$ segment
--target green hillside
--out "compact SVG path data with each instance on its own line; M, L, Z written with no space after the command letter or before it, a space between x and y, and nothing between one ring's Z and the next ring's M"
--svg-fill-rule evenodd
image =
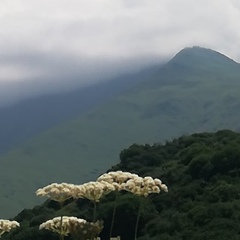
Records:
M239 191L240 183L240 133L227 130L222 130L215 133L200 133L187 136L182 136L164 144L144 145L134 144L120 153L120 162L110 170L119 170L135 173L143 177L148 176L161 179L168 187L168 193L152 194L142 200L142 209L139 224L138 240L176 240L191 239L198 240L209 239L214 240L239 239L240 211ZM56 202L47 200L43 205L35 207L31 210L25 210L18 214L14 219L20 222L22 227L10 233L3 236L3 240L30 240L57 239L57 235L48 231L38 230L39 224L61 214L83 218L91 221L92 207L87 200L80 199L78 200L69 200L64 203L62 210ZM121 240L132 240L139 206L141 198L121 190L117 206L115 222L112 236L121 236ZM114 204L114 194L108 194L98 205L97 218L104 220L104 228L101 234L101 240L109 240L108 236L112 212Z
M219 129L225 129L240 130L240 65L219 53L208 49L195 47L185 49L180 52L156 73L151 74L139 85L104 105L72 121L43 133L27 142L23 146L0 157L1 167L1 185L0 210L3 217L8 217L25 207L33 206L38 200L33 194L36 189L49 183L62 181L79 183L93 179L112 165L118 162L118 154L121 150L134 143L139 144L161 142L186 134L205 131L215 131Z

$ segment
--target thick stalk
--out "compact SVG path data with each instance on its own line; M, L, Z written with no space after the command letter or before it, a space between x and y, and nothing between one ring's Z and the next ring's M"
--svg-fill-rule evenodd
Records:
M63 216L61 216L60 225L60 233L59 238L60 240L64 240L64 239L63 228L62 230L63 226L62 228L63 224Z
M111 239L112 235L113 227L116 213L116 209L118 201L119 193L120 192L116 192L115 200L114 205L114 206L112 214L111 227L110 225L109 239Z
M93 209L93 222L96 222L96 217L97 205L96 201L93 201L94 206Z
M137 240L138 227L139 223L140 216L142 211L143 203L141 196L140 199L140 203L138 212L136 222L134 236L134 240Z
M60 231L59 240L64 240L63 227L63 217L61 214L60 225ZM64 202L60 202L60 209L62 209L63 203Z

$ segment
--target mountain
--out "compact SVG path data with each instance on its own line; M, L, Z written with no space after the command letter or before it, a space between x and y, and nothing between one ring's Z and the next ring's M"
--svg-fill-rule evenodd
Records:
M239 239L240 209L239 193L240 181L240 133L227 130L222 130L214 133L200 133L187 136L182 136L164 144L144 145L134 144L120 153L120 162L109 170L113 171L120 170L137 174L143 177L148 176L161 179L168 187L168 193L163 192L159 194L153 193L146 197L140 197L124 191L118 195L117 205L112 236L121 236L122 240L134 240L134 231L139 207L142 205L138 231L139 240L168 240L191 239L200 240L204 239L219 240L231 239L235 240ZM61 209L56 202L48 200L43 204L32 209L25 209L14 218L21 223L21 228L3 236L2 240L8 240L12 239L19 240L34 239L38 240L47 239L57 239L58 235L51 232L37 229L41 223L61 214L83 218L91 222L92 212L92 205L85 199L71 200L66 200ZM104 220L104 227L100 236L102 240L108 240L111 219L115 198L114 194L109 194L97 204L97 218Z
M239 110L240 104L240 65L232 60L219 53L212 50L198 47L184 49L166 64L162 66L156 71L150 73L138 84L101 105L82 115L42 133L0 157L1 167L1 186L3 194L0 200L0 206L3 216L10 216L24 207L31 206L37 203L37 199L33 194L37 188L52 182L67 182L80 183L93 179L112 165L118 162L118 153L123 149L134 143L141 144L147 143L151 144L167 141L182 135L205 131L214 131L222 129L240 130L240 114ZM7 206L12 210L7 210Z
M228 68L233 70L239 68L238 63L235 62L231 59L220 53L213 50L199 47L196 46L191 48L186 48L177 53L173 59L169 61L168 65L172 65L189 68L204 70L208 71L212 71L214 72L216 70L220 71L224 69L224 73L227 67Z

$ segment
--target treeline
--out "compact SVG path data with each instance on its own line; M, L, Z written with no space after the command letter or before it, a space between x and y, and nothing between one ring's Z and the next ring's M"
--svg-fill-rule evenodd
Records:
M187 240L191 239L198 240L210 239L224 240L228 239L235 240L239 239L240 233L240 134L229 130L224 130L214 133L202 133L185 136L169 141L164 144L144 145L138 145L134 144L120 153L120 163L110 168L111 171L120 170L138 174L143 177L148 176L161 179L169 187L169 193L152 194L148 197L143 199L143 208L141 212L139 224L139 240ZM3 240L26 240L30 239L41 240L53 240L59 237L47 231L39 231L38 227L43 222L54 217L61 215L74 216L90 220L92 212L91 202L82 199L78 200L70 199L64 203L63 209L56 202L48 200L42 205L29 210L24 210L13 219L21 223L21 227L2 237ZM113 231L114 236L121 236L121 240L132 240L139 206L140 198L125 192L121 192L118 201ZM98 219L104 220L104 228L101 234L101 240L109 239L108 235L111 223L112 212L115 204L115 196L112 192L104 198L98 205Z

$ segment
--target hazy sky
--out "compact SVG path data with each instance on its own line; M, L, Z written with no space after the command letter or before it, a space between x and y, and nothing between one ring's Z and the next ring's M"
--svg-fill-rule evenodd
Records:
M161 62L161 59L172 57L176 52L185 47L196 45L214 49L240 62L240 30L239 26L240 20L240 0L235 0L0 0L0 106L5 103L44 92L58 91L109 77L115 74L132 68L137 69L142 66L152 63Z

